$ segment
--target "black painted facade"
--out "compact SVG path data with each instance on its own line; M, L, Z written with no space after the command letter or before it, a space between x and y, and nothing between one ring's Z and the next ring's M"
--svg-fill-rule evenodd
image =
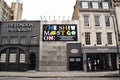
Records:
M40 35L39 37L40 33L40 21L19 21L13 22L9 21L11 22L1 22L0 25L0 71L21 71L34 70L32 69L36 70L39 70L39 41ZM32 55L32 59L30 59L31 57Z

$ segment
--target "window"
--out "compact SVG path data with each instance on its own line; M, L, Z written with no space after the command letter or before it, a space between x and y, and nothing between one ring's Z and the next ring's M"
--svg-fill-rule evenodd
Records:
M20 63L25 63L25 54L20 54Z
M110 17L109 16L105 16L105 22L106 26L110 26Z
M9 62L12 63L16 62L16 54L14 53L12 54L10 54Z
M88 2L82 2L82 8L88 8Z
M102 8L105 9L109 9L109 7L108 2L102 2Z
M74 62L75 61L74 58L69 58L70 63L71 62Z
M112 44L112 33L107 33L107 38L109 46L110 45Z
M22 44L26 44L26 36L22 36L20 42Z
M37 38L38 37L35 36L31 37L31 44L37 44Z
M2 44L7 44L8 42L8 37L2 37Z
M87 32L85 34L85 41L86 45L90 45L91 44L90 39L90 34L91 33Z
M94 9L98 9L99 7L98 2L92 2L92 8Z
M89 16L84 16L84 26L89 26Z
M100 26L100 22L99 18L101 17L97 16L94 16L95 22L95 26Z
M14 18L14 16L11 16L11 20L15 19Z
M4 53L3 52L0 56L0 62L6 62L6 54Z
M12 37L10 37L10 44L18 44L18 37L14 36Z
M120 42L120 34L118 34L118 39Z
M96 36L97 45L101 45L102 43L101 38L101 34L102 33L98 32L97 31Z
M80 62L81 60L81 58L76 58L76 62Z

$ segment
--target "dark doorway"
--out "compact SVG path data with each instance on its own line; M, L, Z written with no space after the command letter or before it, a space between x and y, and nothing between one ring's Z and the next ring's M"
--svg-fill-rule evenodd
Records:
M29 69L31 70L35 70L36 68L36 58L35 54L32 53L30 56L30 62Z
M83 70L83 62L82 57L69 57L69 69L70 71L74 71L77 70L75 71L79 70Z
M88 71L104 71L115 70L116 68L116 57L115 59L116 55L117 54L110 53L112 54L106 53L95 53L97 54L94 53L92 54L87 54L87 63ZM109 61L110 62L111 62L111 67L110 65ZM109 56L110 54L110 58ZM111 60L110 59L111 57Z

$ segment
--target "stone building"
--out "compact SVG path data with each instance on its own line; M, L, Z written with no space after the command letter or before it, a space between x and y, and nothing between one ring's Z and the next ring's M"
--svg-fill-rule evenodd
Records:
M11 8L4 0L0 0L0 21L20 21L22 16L22 8L23 6L21 2L17 0L17 2L12 2L11 4Z
M41 22L40 41L40 71L67 71L72 70L73 66L78 68L75 69L77 70L81 70L83 69L82 62L82 57L81 48L80 39L79 34L80 36L79 28L80 30L79 22L74 20L75 21L43 21ZM72 65L72 60L73 60L75 59L77 60L75 64L77 65Z
M91 71L108 70L115 70L119 68L118 63L117 63L119 59L118 53L119 49L117 45L116 31L116 27L113 21L115 20L111 15L111 13L114 9L112 0L77 0L75 5L74 8L73 16L73 20L79 20L80 30L80 35L81 33L80 39L81 37L81 42L83 49L82 51L83 55L83 61L84 71Z

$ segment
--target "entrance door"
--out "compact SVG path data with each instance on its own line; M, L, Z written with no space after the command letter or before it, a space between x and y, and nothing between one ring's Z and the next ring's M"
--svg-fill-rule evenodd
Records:
M97 53L99 54L95 53L97 54L88 54L87 57L88 71L97 71L108 70L109 68L109 64L108 63L109 59L108 58L108 54L103 54Z
M30 62L29 69L31 70L35 70L36 68L36 58L35 54L31 54L30 57Z
M69 70L73 71L74 70L83 70L83 64L82 57L69 57Z

